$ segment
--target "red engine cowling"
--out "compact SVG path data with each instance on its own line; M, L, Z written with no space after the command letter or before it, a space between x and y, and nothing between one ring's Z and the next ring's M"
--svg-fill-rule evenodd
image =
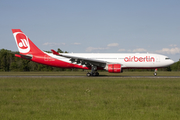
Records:
M121 64L108 64L108 72L111 73L121 73L122 72L121 69Z

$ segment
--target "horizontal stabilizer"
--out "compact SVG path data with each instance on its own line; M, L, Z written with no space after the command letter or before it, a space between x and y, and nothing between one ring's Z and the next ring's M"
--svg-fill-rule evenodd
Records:
M31 60L33 56L31 55L25 55L19 54L15 54L15 56L21 58L29 60Z

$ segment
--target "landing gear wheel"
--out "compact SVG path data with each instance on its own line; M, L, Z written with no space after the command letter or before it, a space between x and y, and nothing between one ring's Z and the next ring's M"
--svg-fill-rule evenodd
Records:
M98 72L94 72L93 74L92 72L92 76L99 76L99 73Z
M97 71L97 66L91 65L91 72L89 74L89 72L86 74L88 77L93 76L99 76L99 73Z
M157 76L157 74L158 73L154 72L154 76Z
M96 73L92 73L92 76L96 76Z
M99 74L100 73L96 72L96 76L99 76Z
M91 76L91 73L87 72L89 73L85 74L89 77Z

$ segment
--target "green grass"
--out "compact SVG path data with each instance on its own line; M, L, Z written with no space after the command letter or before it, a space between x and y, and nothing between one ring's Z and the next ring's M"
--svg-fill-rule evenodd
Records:
M39 119L50 120L155 120L171 120L176 120L180 119L180 78L106 78L90 77L80 78L75 78L0 78L0 119L3 120L33 120Z
M5 76L3 75L12 76L17 76L21 75L26 76L31 76L29 75L38 76L40 75L45 76L86 76L86 73L89 71L60 71L58 72L0 72L0 76ZM140 72L126 72L126 71L122 73L109 73L105 71L99 71L101 77L102 76L153 76L153 71L148 72L144 71ZM159 74L156 76L180 76L180 72L179 71L177 72L170 72L164 71L160 71L156 73Z

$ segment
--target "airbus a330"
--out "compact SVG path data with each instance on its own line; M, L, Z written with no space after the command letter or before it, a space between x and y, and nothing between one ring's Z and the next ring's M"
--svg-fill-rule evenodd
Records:
M76 68L88 70L92 70L85 75L90 76L99 76L99 74L97 70L105 70L109 72L110 73L122 73L124 68L125 69L155 69L154 75L156 76L157 74L157 68L161 68L169 66L175 62L168 57L163 55L146 53L59 53L54 50L50 50L52 51L52 53L48 53L41 50L19 29L12 29L13 34L19 51L19 54L15 54L15 56L21 58L25 59L42 64L61 68Z

